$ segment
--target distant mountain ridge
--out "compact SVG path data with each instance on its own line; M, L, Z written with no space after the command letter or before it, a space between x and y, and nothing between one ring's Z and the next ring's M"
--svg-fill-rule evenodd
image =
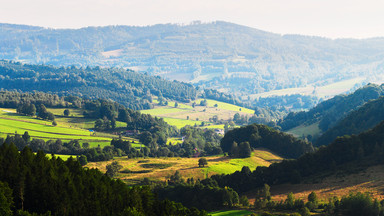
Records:
M217 21L212 23L196 23L189 25L162 24L143 27L121 26L91 27L76 29L51 29L22 25L0 24L0 59L17 60L35 64L49 64L57 66L67 66L71 65L82 66L105 66L129 68L173 79L197 83L205 87L211 87L224 91L241 94L253 94L277 89L304 86L308 84L321 85L351 78L360 77L367 77L367 82L377 80L384 80L384 38L374 38L361 40L349 39L341 39L333 40L324 38L294 35L280 35L226 22Z

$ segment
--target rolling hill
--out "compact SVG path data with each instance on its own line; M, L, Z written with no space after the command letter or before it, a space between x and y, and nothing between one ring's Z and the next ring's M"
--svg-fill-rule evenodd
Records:
M352 111L357 109L364 104L370 100L376 99L384 94L384 85L369 84L361 88L350 94L346 95L339 95L327 100L320 103L313 108L308 111L294 112L291 113L278 123L281 128L285 131L298 127L308 126L313 127L318 127L320 132L324 132L335 125L338 121L346 116ZM301 130L295 130L297 131L304 132ZM303 134L298 134L296 135L300 136Z
M195 87L190 84L174 81L169 81L157 76L152 76L145 74L119 68L111 68L89 67L85 68L67 67L58 67L43 65L35 65L23 64L19 62L3 61L0 61L0 85L3 90L16 90L24 92L30 92L37 91L55 94L62 96L69 96L69 95L92 99L105 99L115 101L131 109L149 109L152 96L163 97L179 101L186 101L195 100L197 96L197 91Z
M382 96L375 100L371 100L362 106L358 109L349 113L346 117L342 119L333 127L329 129L317 139L315 144L316 146L327 145L333 140L337 137L347 135L358 134L371 128L372 128L382 121L384 120L384 97Z
M383 80L384 60L384 38L374 38L361 40L349 39L338 39L334 40L326 38L296 35L279 35L248 27L226 22L218 21L210 23L195 22L190 25L162 24L143 27L123 26L90 27L78 29L52 29L22 25L0 24L0 58L38 64L47 64L59 66L101 66L129 68L138 71L142 71L172 79L191 82L233 93L254 94L281 89L311 86L316 87L340 81L358 78L360 83L374 81Z

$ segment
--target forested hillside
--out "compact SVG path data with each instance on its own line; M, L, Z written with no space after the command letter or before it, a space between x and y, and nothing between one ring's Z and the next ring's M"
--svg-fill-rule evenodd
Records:
M380 85L370 84L363 87L348 95L340 95L320 103L316 106L308 111L294 112L290 113L281 121L277 124L284 130L288 130L292 128L296 127L300 125L307 125L319 122L319 128L324 132L335 125L339 120L343 118L347 115L352 111L357 109L364 104L370 100L376 99L384 94L384 85L378 86Z
M0 85L3 90L18 90L26 92L39 91L52 93L61 96L73 95L93 99L107 99L115 101L129 108L137 110L151 108L152 96L163 97L179 101L186 101L193 100L197 97L197 92L194 86L184 83L176 81L168 81L161 78L123 69L111 68L89 67L85 68L69 67L57 67L41 65L32 65L17 63L6 61L0 61Z
M306 153L309 153L314 151L312 144L302 140L296 138L291 135L286 134L278 131L267 126L263 125L252 124L244 127L234 129L227 132L224 137L221 141L221 147L224 152L228 152L230 156L231 155L235 156L240 155L241 158L243 150L245 144L253 148L266 148L278 154L287 158L297 158Z
M317 139L315 144L316 146L327 145L333 141L336 137L340 136L356 134L360 133L376 126L379 122L384 121L384 97L382 96L375 100L371 100L358 109L349 113L345 118L341 120L333 127L328 130L321 136Z
M2 215L33 215L31 213L62 216L69 215L154 215L205 215L207 214L196 209L188 209L179 204L174 203L167 200L163 201L159 201L154 194L150 191L149 187L129 187L119 180L112 179L95 169L83 169L78 162L72 159L65 161L55 157L49 160L41 150L36 155L27 147L19 153L17 149L14 145L4 144L0 146L0 189L1 197L0 202Z
M231 23L218 21L210 23L195 22L190 25L164 24L143 27L129 26L90 27L78 29L50 29L20 25L0 24L0 59L18 60L36 64L50 64L58 66L93 66L126 67L178 80L189 81L233 93L253 94L278 89L310 85L319 86L347 79L361 77L367 81L382 80L384 39L378 38L360 40L348 39L339 39L335 40L319 37L274 34L256 29Z
M346 136L336 139L328 146L319 148L319 150L313 153L306 154L295 160L286 160L280 163L273 164L269 167L258 167L254 172L239 172L229 175L220 175L212 176L211 179L215 180L220 187L228 186L238 191L249 191L261 187L265 184L273 185L285 183L289 182L294 183L299 183L302 179L312 175L320 174L324 172L330 172L334 173L337 170L346 170L355 168L359 166L369 166L383 163L384 149L384 122L382 122L374 128L357 136Z

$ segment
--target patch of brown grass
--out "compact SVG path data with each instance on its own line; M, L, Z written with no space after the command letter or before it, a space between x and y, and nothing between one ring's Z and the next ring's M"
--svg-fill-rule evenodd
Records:
M384 165L374 166L354 174L344 175L337 175L337 174L327 177L322 180L318 179L319 183L291 184L287 184L272 186L271 189L272 199L277 201L286 199L288 193L292 192L296 198L306 200L309 194L313 191L316 193L319 199L325 202L330 198L335 196L340 197L347 195L352 192L366 192L379 200L384 199ZM256 192L251 192L247 194L251 202L254 202Z
M208 176L211 176L219 173L211 171L207 172L205 168L198 168L198 162L199 158L184 158L176 157L170 158L166 157L162 158L145 158L129 159L124 157L114 159L124 167L120 171L130 171L133 173L119 173L117 177L128 182L135 182L147 178L156 181L165 181L178 170L180 172L184 179L190 178L199 179L204 179ZM278 156L272 156L273 154L264 150L256 150L251 159L243 159L246 160L251 160L255 166L268 166L272 163L262 159L262 155L268 155L268 157L279 158ZM208 167L213 165L220 164L222 165L230 162L231 158L220 156L213 156L209 157L206 157L208 161ZM97 168L102 172L106 172L106 165L112 163L112 161L102 162L91 162L85 167L92 168ZM171 164L171 166L164 168L143 168L142 164ZM141 173L139 172L144 170L145 172Z

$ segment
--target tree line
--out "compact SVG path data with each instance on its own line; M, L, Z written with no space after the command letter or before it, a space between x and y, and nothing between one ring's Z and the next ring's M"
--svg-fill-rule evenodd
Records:
M150 191L149 187L129 187L119 180L112 179L95 169L85 169L81 167L79 163L72 158L64 161L54 156L49 160L41 150L34 154L28 147L19 152L15 145L4 144L0 146L0 193L7 199L0 199L2 210L8 215L18 212L23 215L41 214L50 215L147 215L207 215L204 211L200 211L195 208L189 209L179 204L167 200L161 201Z

